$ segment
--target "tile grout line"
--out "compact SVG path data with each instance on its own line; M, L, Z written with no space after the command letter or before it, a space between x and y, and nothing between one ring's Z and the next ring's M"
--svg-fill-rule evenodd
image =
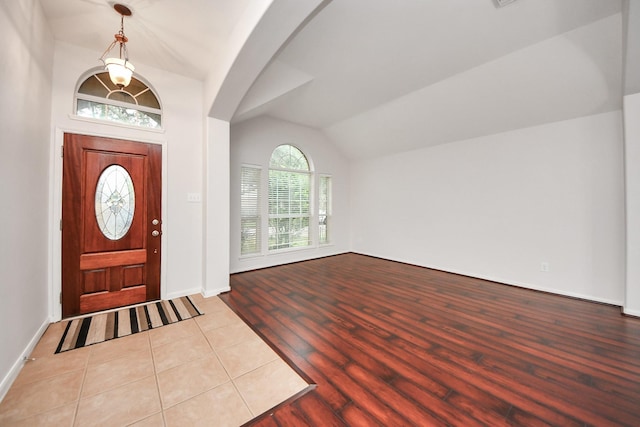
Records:
M213 346L212 344L206 336L204 331L198 322L196 320L196 324L200 332L205 339L208 345L211 349L213 353L227 375L228 378L231 383L233 380L230 374L227 369L222 362L216 350ZM202 314L205 315L205 313Z
M43 410L27 413L19 416L10 422L23 422L28 419L44 415L50 412L58 410L66 406L74 404L76 405L76 412L78 406L79 398L82 387L82 382L81 384L78 397L71 401ZM70 375L81 370L80 368L68 371L43 378L31 380L31 381L16 385L15 388L32 388L36 383L52 381L61 376ZM37 359L50 359L50 356L42 356ZM85 373L83 367L83 382ZM74 421L75 419L75 411L74 413Z
M171 409L188 401L209 392L214 389L222 385L232 381L230 376L222 364L217 354L204 334L204 332L196 320L192 318L196 325L199 331L209 346L227 375L229 379L228 381L211 388L207 389L188 398L165 408L161 398L161 403L163 418L166 427L165 410ZM198 358L184 363L190 363L199 360L204 359L208 356ZM178 365L167 369L162 372L166 372L179 367L181 365ZM155 361L154 363L154 372L156 372L156 379L159 373L156 370ZM206 315L206 313L202 313L202 316ZM158 388L159 390L159 383L157 380Z
M160 411L147 415L140 419L127 421L131 425L142 421L150 417L156 417L160 414L163 426L168 427L168 420L166 414L166 410L208 392L222 385L231 383L236 393L240 398L251 417L248 421L257 417L235 380L277 361L282 358L274 351L274 358L239 375L236 379L232 378L231 373L225 365L213 342L209 340L206 333L212 330L219 329L223 330L233 324L237 320L252 331L252 336L263 342L264 341L241 317L224 305L219 308L214 305L209 308L213 311L202 312L202 316L189 319L183 323L195 322L196 328L192 329L194 337L199 332L201 337L205 339L208 347L225 374L226 378L225 382L209 388L189 398L165 408L163 401L159 378L159 369L156 363L160 360L155 355L151 330L143 331L139 335L146 334L144 341L149 351L155 382L157 395L160 405ZM69 421L73 427L78 425L81 405L89 399L111 390L103 390L88 396L84 396L84 390L93 389L93 377L88 376L90 368L98 367L103 364L108 364L119 358L124 357L120 352L105 360L100 361L103 355L100 346L86 346L86 353L81 366L76 366L75 371L82 376L75 398L70 400L68 404L74 405L72 413L70 408ZM234 321L227 323L216 328L208 328L205 332L204 327L209 324L209 319L201 325L198 319L208 317L217 322L225 321L227 312L231 313ZM222 350L240 345L245 341L229 346L225 346ZM55 354L51 355L47 350L47 357L61 356ZM88 415L86 406L83 406L85 415ZM94 356L98 362L92 363ZM34 413L26 417L38 415ZM218 297L218 302L224 303ZM59 342L59 337L54 341ZM77 349L80 353L84 350ZM62 333L58 330L57 335ZM87 379L90 383L88 388Z
M151 335L147 332L147 336L149 348L151 356L156 387L158 393L158 397L160 405L160 412L162 419L164 427L168 426L167 425L165 414L165 410L160 389L159 382L158 373L155 361L155 355L152 344Z
M255 419L259 414L255 414L251 407L250 407L243 394L241 393L236 384L232 378L231 383L238 394L247 408L251 414L252 415L252 419Z
M240 397L245 406L249 411L252 416L251 420L246 421L248 422L256 418L257 416L251 408L243 395L238 388L233 379L230 373L225 366L220 358L218 353L212 344L207 338L204 332L196 320L196 323L200 331L205 338L209 346L227 375L231 384L234 388L236 392Z
M81 384L80 388L78 392L78 399L77 399L72 422L72 426L75 426L78 416L79 411L80 403L82 399L82 393L84 388L89 366L89 361L92 353L95 349L89 348L87 352L88 353L86 358L83 375Z
M218 359L221 365L229 377L231 383L247 408L252 415L252 420L263 414L261 413L255 414L253 410L248 403L245 397L237 385L235 380L258 370L270 364L280 361L284 362L288 368L293 370L293 372L297 374L287 363L283 358L269 347L276 357L248 371L243 373L234 379L230 373L222 362L218 353L209 340L207 339L209 345ZM249 327L255 337L268 346L263 338L259 335L239 316L232 310L233 315L243 324ZM242 342L229 346L223 348L223 349L230 348L243 344ZM204 332L196 320L196 322L204 336ZM225 327L221 326L219 329Z
M220 364L227 374L231 382L235 384L234 379L229 371L228 371L216 349L212 344L207 338L204 332L198 323L196 322L198 325L198 327L205 338L209 346L212 350L218 360ZM223 348L221 350L234 347L239 345L244 342L240 342ZM265 365L260 366L242 374L241 376L247 373L252 372ZM217 329L221 329L229 325L223 325L218 328L214 328L211 330ZM238 316L234 313L235 316L244 323ZM264 341L260 337L256 334L257 337L262 341ZM277 358L279 356L276 354ZM269 363L272 361L267 362Z

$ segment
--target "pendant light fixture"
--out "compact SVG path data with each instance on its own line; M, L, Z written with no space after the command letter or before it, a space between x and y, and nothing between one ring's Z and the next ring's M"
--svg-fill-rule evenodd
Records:
M121 24L120 31L114 35L115 39L104 52L100 58L109 74L110 78L113 83L121 88L128 86L131 80L132 75L135 68L128 58L128 52L126 44L128 40L124 33L124 17L132 15L131 9L121 4L116 4L112 7L121 15ZM105 57L117 44L119 45L119 57Z

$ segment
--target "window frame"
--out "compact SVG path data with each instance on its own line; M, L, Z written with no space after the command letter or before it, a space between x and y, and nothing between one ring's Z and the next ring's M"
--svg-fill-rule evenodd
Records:
M163 132L164 115L163 111L162 102L158 94L148 81L138 74L133 77L143 85L145 89L137 92L135 96L125 88L121 89L114 89L110 88L97 76L106 72L103 68L97 67L89 70L82 75L78 80L74 91L73 110L72 117L77 119L112 125L122 126L136 129ZM79 101L83 101L120 109L131 109L146 114L151 114L159 116L159 122L157 127L145 126L130 121L116 120L101 117L89 116L78 114ZM136 103L130 103L109 98L80 92L81 86L91 78L95 78L102 84L109 95L115 92L126 92ZM136 96L139 96L146 92L150 92L157 102L159 108L155 108L139 104Z
M238 224L236 229L238 234L237 240L238 244L237 255L240 260L265 256L276 256L292 252L308 251L334 245L332 236L333 212L333 193L334 177L329 173L318 173L314 170L313 161L307 154L294 144L279 144L271 150L269 156L263 164L240 163L238 174L239 181L236 187L238 214L237 218ZM304 174L308 177L309 209L308 213L300 215L269 214L269 174L270 170L300 173ZM259 229L259 251L243 253L243 209L242 190L243 168L251 168L260 170L260 184L256 187L260 193L258 213L260 217L258 223ZM270 218L283 217L308 218L308 244L303 246L293 246L269 248L269 234ZM307 170L270 167L273 154L276 149L283 145L292 146L303 155L307 165ZM327 227L326 239L321 241L319 220L322 206L320 200L321 180L329 179Z

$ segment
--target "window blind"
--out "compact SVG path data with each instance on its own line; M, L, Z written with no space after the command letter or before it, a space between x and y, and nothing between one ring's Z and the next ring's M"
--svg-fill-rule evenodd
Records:
M241 215L241 255L253 254L261 252L261 240L260 191L260 186L261 168L250 166L242 166L241 171L241 205L240 209Z
M269 249L272 250L295 247L310 246L309 228L310 222L310 178L309 173L270 169L269 174L269 200L268 204L269 218Z
M311 178L309 163L304 153L294 146L286 144L277 147L272 153L269 164L268 203L269 226L268 235L268 250L274 250L308 246L312 243L309 230L311 222L311 213L310 202L311 192L310 188Z
M319 231L318 237L319 241L319 244L326 244L330 242L331 207L331 176L319 176L319 190L318 209Z

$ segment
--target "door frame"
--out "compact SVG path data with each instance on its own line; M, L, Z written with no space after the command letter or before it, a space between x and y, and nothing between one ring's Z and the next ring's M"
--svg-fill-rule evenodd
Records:
M162 169L161 176L162 182L161 223L165 225L160 237L162 250L160 278L160 297L164 300L167 290L166 284L167 280L166 261L168 252L167 241L169 234L167 224L168 201L167 190L167 146L166 137L163 130L151 130L135 128L129 126L105 125L114 128L112 132L97 132L92 120L77 119L84 124L89 122L89 126L68 127L55 127L52 139L50 171L50 191L49 208L50 224L49 243L50 253L48 286L49 292L49 313L51 322L61 321L62 315L62 306L60 297L62 290L62 233L61 229L62 209L62 190L63 168L62 148L65 133L79 134L98 137L123 139L134 142L162 145Z

